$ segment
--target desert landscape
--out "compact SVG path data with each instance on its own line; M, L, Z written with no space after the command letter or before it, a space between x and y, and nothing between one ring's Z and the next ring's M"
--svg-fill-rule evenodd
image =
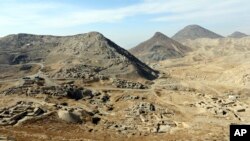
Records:
M151 38L128 50L121 47L97 31L69 36L59 36L24 34L13 34L0 38L0 140L7 141L109 141L151 141L156 140L201 141L229 140L229 124L250 124L250 70L250 36L240 32L234 32L226 38L199 25L188 25L173 36L169 37L160 32L156 32Z

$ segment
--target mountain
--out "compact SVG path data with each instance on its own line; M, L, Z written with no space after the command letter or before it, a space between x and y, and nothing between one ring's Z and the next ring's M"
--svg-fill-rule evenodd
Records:
M183 41L189 39L193 40L199 38L212 38L210 39L218 38L222 38L223 36L217 34L209 30L198 25L189 25L187 26L175 34L172 38L173 39L177 41Z
M237 31L235 32L228 36L228 37L233 38L240 38L248 36L247 34Z
M0 38L0 64L18 64L22 62L25 63L25 62L34 61L40 61L44 60L51 49L59 44L60 40L63 37L44 35L36 35L20 33L21 34L14 34L10 35Z
M182 57L188 52L192 50L189 47L185 46L174 40L159 32L156 32L153 37L146 41L141 43L135 47L131 49L130 48L130 52L140 59L145 62L152 62L164 60L174 58Z
M90 32L90 33L74 35L72 36L60 36L39 35L23 34L11 35L4 37L0 39L0 50L3 54L0 54L0 59L4 59L0 62L5 63L14 64L34 62L45 62L45 66L51 67L51 72L48 72L51 77L63 75L68 76L72 76L76 77L83 74L96 75L102 75L114 77L122 77L126 78L130 76L132 78L155 79L157 76L157 71L153 70L148 66L132 55L127 51L105 37L101 34L97 32ZM71 73L70 75L67 73Z

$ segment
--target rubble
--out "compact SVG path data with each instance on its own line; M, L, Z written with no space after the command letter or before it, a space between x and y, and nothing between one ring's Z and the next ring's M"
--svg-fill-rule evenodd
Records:
M58 71L54 76L53 74L53 78L71 78L75 78L79 79L80 78L86 81L91 81L108 80L109 78L109 77L98 73L101 71L106 69L105 68L93 66L87 65L75 65L75 66L67 68L62 69Z
M245 110L247 106L245 105L239 101L237 99L238 96L233 96L231 95L225 98L213 97L207 96L208 98L203 97L203 100L200 101L195 104L197 107L200 107L205 109L218 116L227 117L231 116L229 115L234 115L235 118L241 120L241 118L234 112L245 112Z
M5 108L1 110L0 111L0 125L14 125L18 123L21 120L25 118L29 118L36 117L43 115L46 113L47 113L47 111L40 107L39 106L39 105L32 102L28 102L20 101L13 106Z
M83 87L78 88L77 86L68 84L64 84L66 85L56 86L27 86L13 87L6 90L1 94L7 95L11 95L15 94L20 95L35 96L38 94L44 94L52 96L66 97L77 100L84 98L92 98L93 96L92 91L88 89L82 88Z
M121 100L126 100L124 101L133 100L144 100L147 98L143 96L137 96L126 94L127 95L123 95L116 99L115 101L117 102Z
M23 86L33 86L35 84L39 86L43 86L45 83L45 79L41 77L37 76L35 78L25 77L23 79L24 81Z
M172 84L162 87L167 90L182 91L195 92L196 90L196 89L184 86L183 86L179 84Z
M110 122L108 121L104 122L105 126L110 129L115 130L121 133L126 134L135 134L139 132L144 134L151 133L163 133L168 132L173 128L177 126L175 122L170 119L174 115L173 111L168 110L158 105L156 106L155 104L146 102L141 102L137 104L136 104L131 107L130 107L125 110L127 114L125 115L125 119L124 119L119 122Z
M114 86L118 88L122 88L133 89L148 89L148 86L142 84L138 82L134 82L126 80L116 79L115 79L112 84Z

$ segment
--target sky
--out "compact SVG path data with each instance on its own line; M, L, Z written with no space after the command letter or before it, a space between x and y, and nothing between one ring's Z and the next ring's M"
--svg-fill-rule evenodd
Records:
M170 37L174 35L178 31L188 25L193 24L197 24L224 36L228 35L235 31L240 31L250 35L250 0L0 0L0 37L10 34L24 33L50 35L71 35L85 33L93 31L97 31L121 46L128 49L135 46L151 37L157 31L161 32Z

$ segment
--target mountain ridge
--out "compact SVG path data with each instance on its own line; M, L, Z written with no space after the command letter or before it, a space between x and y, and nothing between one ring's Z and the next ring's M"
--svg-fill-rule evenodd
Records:
M5 50L8 55L9 53L9 62L17 64L22 63L35 62L33 61L39 62L44 61L48 64L62 64L62 68L59 69L68 69L68 67L76 68L74 65L89 65L95 68L106 68L98 73L102 73L108 75L110 70L112 75L126 75L130 73L150 80L157 78L157 72L142 62L127 51L119 46L103 35L98 32L89 32L89 33L73 35L71 36L59 36L43 35L23 34L18 34L7 36L3 39L0 39L0 49ZM69 62L79 62L75 64ZM85 69L89 71L93 71L87 68ZM14 58L18 59L13 61L13 57ZM18 52L13 54L13 51ZM40 57L40 60L36 59Z

